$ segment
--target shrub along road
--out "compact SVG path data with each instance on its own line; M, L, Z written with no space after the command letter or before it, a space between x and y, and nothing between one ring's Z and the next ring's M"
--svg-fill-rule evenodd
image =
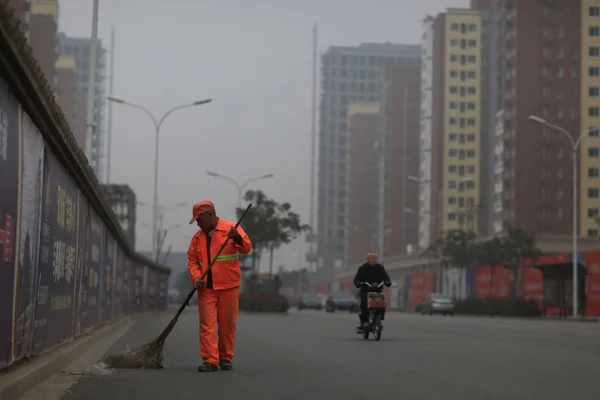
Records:
M576 399L600 399L600 323L572 323L488 318L428 316L388 313L381 342L365 341L353 332L357 322L356 314L290 310L289 315L263 314L240 314L234 371L199 374L195 369L200 362L197 341L197 317L191 307L185 313L167 342L166 353L167 369L158 371L144 370L119 371L116 375L104 377L84 377L64 400L103 400L228 399L327 399L362 400L372 397L384 399L503 399ZM162 317L142 320L114 347L115 352L128 344L132 347L148 341L157 335L170 318Z

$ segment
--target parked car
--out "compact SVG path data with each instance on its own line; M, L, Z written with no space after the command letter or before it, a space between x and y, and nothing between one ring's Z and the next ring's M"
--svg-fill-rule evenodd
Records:
M341 291L330 294L327 298L325 308L326 312L331 313L335 312L337 310L344 310L349 311L352 313L357 313L359 309L359 302L356 298L354 294L350 292Z
M443 295L438 293L433 293L428 295L419 308L421 315L429 314L430 315L434 314L453 315L455 310L455 304L453 300L450 296Z
M318 294L312 293L305 293L301 295L297 305L298 310L309 309L322 310L323 306L322 298Z
M321 299L321 304L324 309L326 306L326 302L328 298L329 295L325 294L319 294L319 296Z

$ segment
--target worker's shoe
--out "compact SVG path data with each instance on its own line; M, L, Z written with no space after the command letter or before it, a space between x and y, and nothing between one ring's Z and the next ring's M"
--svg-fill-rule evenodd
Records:
M218 367L215 365L211 363L205 362L205 363L198 367L198 372L214 372L218 371Z
M223 370L224 370L228 371L233 369L233 366L231 360L220 360L219 363L219 367Z

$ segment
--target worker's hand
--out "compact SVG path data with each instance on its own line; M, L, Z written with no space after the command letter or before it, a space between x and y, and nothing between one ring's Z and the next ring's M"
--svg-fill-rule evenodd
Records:
M196 289L200 289L204 288L205 284L205 282L200 278L196 278L194 281L194 287L195 285Z
M229 232L228 233L228 238L234 240L240 236L240 235L235 228L231 228Z
M236 244L240 246L244 245L243 244L243 238L235 228L231 228L231 229L228 233L228 238L230 238Z
M388 287L391 287L392 284L391 281L387 281L383 283L385 284L384 285Z

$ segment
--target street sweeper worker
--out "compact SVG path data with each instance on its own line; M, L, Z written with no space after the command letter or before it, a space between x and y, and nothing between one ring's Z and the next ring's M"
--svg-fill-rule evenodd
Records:
M218 217L214 205L211 201L205 200L197 203L193 206L191 224L196 222L200 229L192 238L188 251L188 268L194 285L198 290L198 301L200 354L204 363L198 367L198 372L210 372L217 371L219 366L222 370L231 370L238 312L238 301L241 272L237 254L248 254L253 248L248 236L241 227L235 228L235 223ZM202 280L202 275L227 238L231 239L216 260L213 266ZM215 335L218 322L218 343Z

